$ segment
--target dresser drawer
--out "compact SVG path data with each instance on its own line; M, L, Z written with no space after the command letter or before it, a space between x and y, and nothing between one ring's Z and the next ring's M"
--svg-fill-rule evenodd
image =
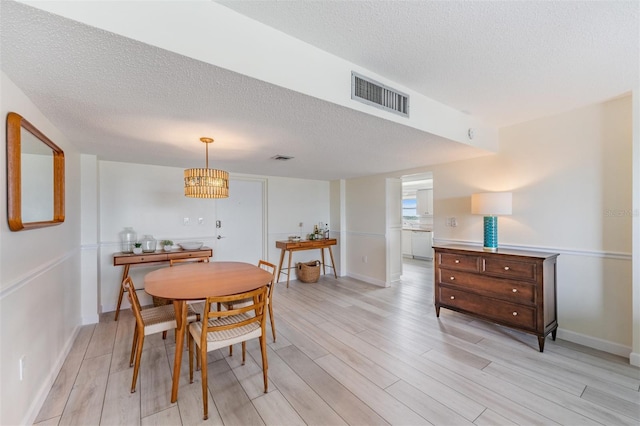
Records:
M446 287L440 287L439 301L441 305L459 309L502 324L519 328L534 330L536 329L536 309L534 308L520 305L487 297L484 297Z
M126 255L114 257L114 266L132 264L148 263L166 261L168 258L166 253L161 253L156 252L152 253L146 253L138 255Z
M200 258L209 258L213 254L209 251L205 251L199 250L197 251L184 251L172 253L168 253L168 259L179 259Z
M459 290L468 291L517 303L527 304L531 305L535 303L535 286L531 284L521 281L497 278L478 274L441 268L436 275L439 284L442 285L464 287Z
M481 259L479 256L459 254L441 253L438 259L438 263L440 266L463 270L480 271Z
M504 258L498 258L488 257L484 259L483 271L487 273L510 278L517 278L531 280L536 280L536 264L529 262L520 262Z

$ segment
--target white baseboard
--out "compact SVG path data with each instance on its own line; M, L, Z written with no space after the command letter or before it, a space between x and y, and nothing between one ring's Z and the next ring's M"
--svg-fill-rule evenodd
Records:
M386 282L374 279L370 277L358 274L351 273L347 273L347 276L367 283L381 287L389 287L391 283L386 283Z
M81 318L81 325L85 325L96 324L99 322L99 316L97 313L95 314L84 317Z
M640 353L634 352L632 352L629 357L630 363L631 365L635 366L640 367Z
M632 353L630 347L616 343L593 337L571 331L558 328L557 335L558 338L606 352L627 358L631 361L630 357ZM640 354L636 354L640 358ZM640 361L638 358L636 361ZM637 363L632 365L638 365Z
M65 344L64 350L60 353L55 364L55 368L51 369L46 379L42 383L30 406L25 415L24 420L21 424L29 425L33 425L58 375L59 374L66 359L80 330L80 326L77 326L71 336Z

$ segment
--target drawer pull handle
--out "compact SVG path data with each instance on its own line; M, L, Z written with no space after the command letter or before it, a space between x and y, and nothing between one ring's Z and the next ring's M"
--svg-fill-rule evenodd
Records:
M511 269L507 266L505 266L504 269L505 271L509 271Z
M455 296L450 296L450 299L453 300L455 299Z
M512 288L512 292L514 293L517 293L518 291L518 290L514 288L513 290Z
M456 259L455 262L457 264L461 263L460 262L460 260Z
M455 278L456 277L452 276L451 275L450 280L455 280Z
M513 316L517 316L518 314L518 313L514 311L512 314Z

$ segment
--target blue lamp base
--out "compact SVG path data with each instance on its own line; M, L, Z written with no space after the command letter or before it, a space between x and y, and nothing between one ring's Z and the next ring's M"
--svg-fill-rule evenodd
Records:
M484 216L484 243L483 250L492 252L497 251L498 247L498 216Z

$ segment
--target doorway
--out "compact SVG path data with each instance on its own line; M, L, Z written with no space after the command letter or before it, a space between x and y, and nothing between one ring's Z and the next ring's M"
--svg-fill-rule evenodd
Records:
M402 219L402 268L403 278L413 270L432 267L433 253L432 247L433 243L433 226L434 222L433 193L434 188L432 172L402 176L402 206L403 210Z

